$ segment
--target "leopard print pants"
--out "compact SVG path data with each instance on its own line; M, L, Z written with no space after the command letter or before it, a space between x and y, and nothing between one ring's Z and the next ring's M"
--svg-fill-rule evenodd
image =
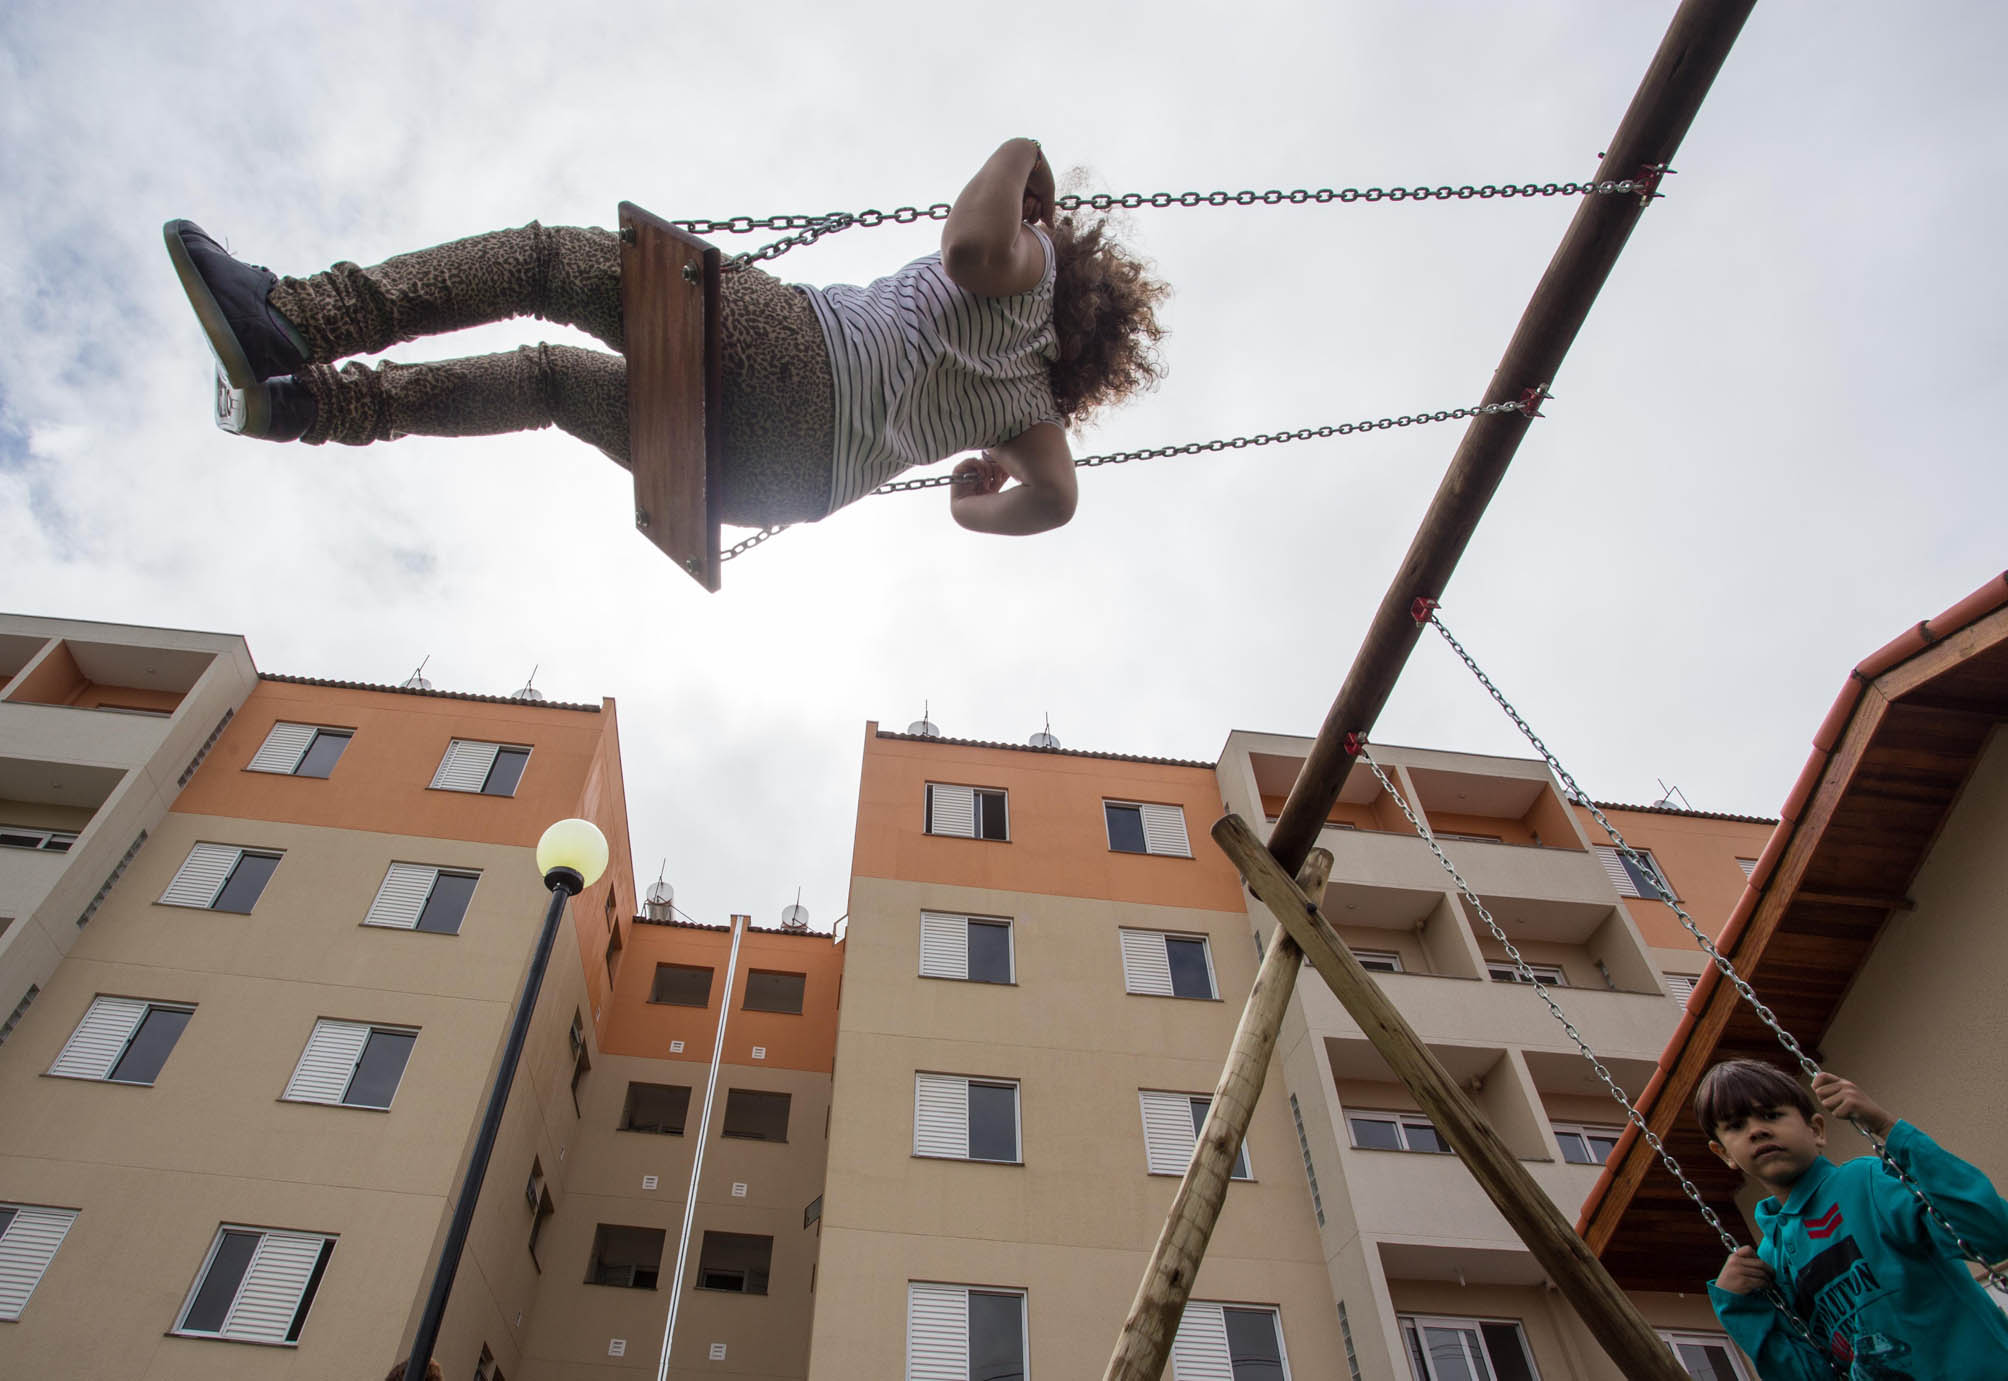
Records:
M319 415L304 442L361 445L407 435L478 436L557 426L627 465L626 362L619 354L543 343L500 354L419 364L333 362L423 336L524 315L582 328L618 351L623 343L618 237L608 231L533 224L476 236L393 258L367 269L345 261L309 278L281 278L269 299L306 339L311 362L296 375L317 401ZM821 328L804 293L750 266L723 273L719 325L722 383L723 519L737 526L815 520L828 512L834 432L834 388Z

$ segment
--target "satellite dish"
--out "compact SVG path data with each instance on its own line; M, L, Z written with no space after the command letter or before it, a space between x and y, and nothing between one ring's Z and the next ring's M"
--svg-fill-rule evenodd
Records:
M518 700L533 702L543 702L548 698L541 692L534 688L534 678L540 667L533 667L532 672L522 688L516 691L510 698Z
M422 675L424 667L429 660L429 653L409 677L401 684L401 688L419 690L433 690L433 684Z
M1050 715L1047 715L1042 730L1034 733L1028 740L1029 747L1047 749L1058 749L1062 746L1060 740L1050 732Z
M669 921L673 914L673 889L660 874L658 880L648 888L644 898L645 910L648 919L655 921ZM663 866L666 871L666 859Z
M923 714L922 718L909 724L907 732L911 735L923 738L942 738L940 730L928 717L929 711L928 703L924 701Z
M809 930L809 910L797 902L784 908L782 914L782 926L785 930L797 932Z

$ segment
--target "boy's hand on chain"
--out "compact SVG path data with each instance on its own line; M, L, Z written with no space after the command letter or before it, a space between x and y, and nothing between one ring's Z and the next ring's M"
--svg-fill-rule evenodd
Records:
M1728 1292L1741 1295L1764 1289L1772 1284L1774 1277L1771 1268L1762 1261L1753 1246L1739 1246L1728 1258L1714 1282L1718 1287Z
M1838 1118L1855 1120L1878 1137L1887 1137L1897 1118L1871 1099L1850 1081L1828 1072L1823 1072L1813 1078L1812 1091L1828 1113Z

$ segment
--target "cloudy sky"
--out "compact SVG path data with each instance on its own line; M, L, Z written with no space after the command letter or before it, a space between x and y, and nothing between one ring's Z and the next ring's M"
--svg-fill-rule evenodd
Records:
M727 566L724 592L707 596L631 531L627 475L562 434L309 450L227 438L209 423L209 359L160 248L163 220L190 216L252 260L297 273L527 221L609 224L623 198L671 216L838 210L948 200L1002 137L1031 134L1093 191L1567 180L1590 175L1674 8L1669 0L1126 5L1084 0L980 11L910 4L403 5L17 4L0 11L0 549L7 609L242 633L264 670L395 684L423 658L440 688L506 694L528 677L555 699L618 698L636 859L647 883L664 858L682 906L704 920L743 910L770 924L799 887L820 928L844 911L863 723L933 718L950 735L1022 742L1047 716L1067 747L1210 759L1233 728L1313 733L1458 438L1457 425L1089 471L1074 524L1040 539L983 538L954 527L940 492L870 499ZM1702 809L1774 812L1849 665L2004 569L2003 199L2008 11L1953 0L1901 12L1860 0L1765 0L1683 145L1676 179L1634 236L1449 590L1445 616L1596 795L1649 801L1664 778ZM1476 401L1574 206L1518 202L1136 212L1127 234L1174 286L1164 387L1074 439L1078 454L1375 417ZM1521 741L1435 641L1423 644L1377 731L1383 741L1511 754ZM861 281L934 247L935 226L854 230L779 261L791 281ZM569 332L526 321L397 348L394 359L470 354Z

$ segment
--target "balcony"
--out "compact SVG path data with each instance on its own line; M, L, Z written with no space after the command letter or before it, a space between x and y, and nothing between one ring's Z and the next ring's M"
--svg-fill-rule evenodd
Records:
M13 705L36 705L154 717L170 716L214 659L214 653L74 639L58 639L44 643L8 675L1 699ZM11 634L0 648L0 668L18 659L26 638Z

